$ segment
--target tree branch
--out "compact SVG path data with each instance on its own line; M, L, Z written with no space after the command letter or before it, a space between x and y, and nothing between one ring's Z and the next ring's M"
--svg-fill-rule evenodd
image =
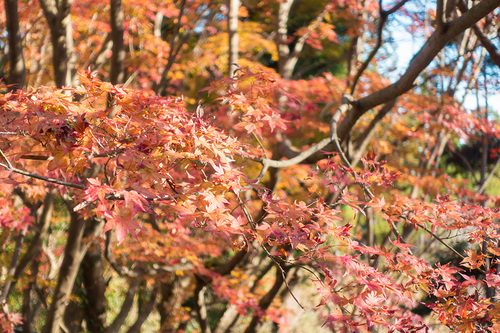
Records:
M342 122L338 126L337 135L339 142L345 139L360 117L366 112L374 107L388 102L403 94L412 88L415 80L418 76L430 63L434 58L448 42L466 29L470 27L500 5L500 0L484 0L466 12L460 17L450 22L446 31L442 31L436 30L430 37L418 53L413 57L408 68L398 81L367 96L351 103L352 106L346 114ZM280 161L265 159L256 159L256 161L261 163L263 167L257 179L260 181L269 167L276 168L283 168L304 162L313 163L321 159L336 150L335 145L330 145L332 142L330 138L326 138L304 151L298 152L288 148L286 156L290 156L288 160ZM388 13L395 11L405 3L402 2L392 8ZM324 148L327 151L321 155L315 154ZM333 105L333 101L324 108L327 109Z
M480 41L482 46L487 50L493 62L500 68L500 52L496 47L491 41L482 31L477 24L476 24L472 27L474 32Z
M436 22L437 30L442 30L444 27L444 1L446 0L437 0L436 7Z
M147 303L143 305L143 306L139 312L138 317L134 324L127 331L127 333L136 333L140 332L140 329L142 325L154 308L155 305L158 297L159 289L157 286L155 286L150 297L150 298Z
M83 190L87 189L87 187L83 185L79 184L62 181L53 178L41 176L36 174L32 173L19 169L13 167L9 167L9 165L0 162L0 166L3 167L8 170L28 177L37 179L52 183L69 187L76 188Z
M7 277L13 277L15 273L18 260L20 255L21 249L25 235L25 231L20 231L17 236L13 254L11 260L10 265L6 273ZM3 304L6 300L11 288L12 283L13 281L9 279L4 285L0 293L0 304Z
M384 11L382 7L382 0L379 0L379 24L377 30L377 41L375 46L367 58L357 72L355 76L351 85L350 93L354 94L355 89L358 82L360 78L382 45L383 39L383 35L382 33L386 22L389 15L393 13L404 5L408 0L403 0L394 6L388 11Z
M207 311L205 301L204 293L205 289L205 285L204 281L197 277L196 286L194 293L194 311L196 315L196 318L200 327L202 333L212 333L208 320Z
M500 166L500 157L499 157L496 162L492 169L481 185L478 191L478 193L483 194L486 188L486 187L489 183L493 177L497 170Z
M354 102L351 111L347 113L345 118L339 126L338 131L338 136L340 140L345 139L359 118L367 111L378 105L386 103L411 89L415 80L418 76L430 63L434 58L448 42L500 6L500 0L485 0L480 2L462 15L462 16L450 22L445 30L436 30L429 38L418 53L414 56L410 63L408 68L398 81L369 95Z
M142 276L138 276L133 282L130 282L125 298L120 309L120 311L111 324L105 329L103 333L111 333L118 332L125 322L132 307L134 300L136 294L142 281Z
M47 333L58 333L60 325L62 324L63 315L68 303L68 299L72 291L78 270L85 251L82 247L83 236L85 227L89 221L82 219L74 213L70 213L71 217L71 221L69 226L68 235L64 252L64 258L60 269L57 283L47 316L45 325L42 332Z
M159 81L155 90L158 95L162 96L165 92L166 87L165 87L168 74L173 63L184 42L184 38L179 41L179 33L181 26L181 20L184 13L185 8L186 0L181 0L179 12L177 19L177 21L170 45L169 55L168 58L167 63L162 73L160 81Z
M42 211L38 218L37 228L39 229L38 231L32 240L28 249L19 262L16 268L14 275L15 282L20 277L22 273L29 263L37 257L40 252L40 249L45 238L48 232L48 230L52 216L53 208L54 201L56 193L54 189L51 189L46 195L44 200L43 207Z
M275 276L275 281L273 285L269 291L262 297L258 304L259 308L265 311L270 305L274 298L275 298L284 282L285 282L287 273L288 273L289 269L287 269L282 273L278 267ZM258 314L254 314L251 321L247 327L244 332L247 333L251 333L256 331L256 328L261 318L260 318Z
M106 238L104 252L104 256L115 272L121 276L125 276L131 278L138 278L143 275L152 276L164 273L173 273L181 271L188 271L192 270L194 266L190 263L183 263L175 265L169 265L171 266L163 265L153 264L151 268L147 268L139 267L133 270L132 270L125 266L119 264L113 256L110 248L111 242L111 232L106 232Z
M350 156L350 161L351 159L353 165L356 165L364 151L365 151L368 144L372 139L374 137L377 126L386 115L393 109L397 101L397 97L383 106L372 120L368 126L362 134L360 134L353 156Z
M332 6L329 2L325 7L317 16L307 28L308 32L303 35L298 39L296 43L293 51L290 55L290 57L297 57L303 49L304 45L307 40L311 35L314 29L318 28L321 23L328 12Z

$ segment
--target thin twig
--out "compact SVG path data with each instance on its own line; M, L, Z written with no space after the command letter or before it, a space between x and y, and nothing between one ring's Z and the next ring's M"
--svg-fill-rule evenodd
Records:
M337 126L341 115L347 111L353 99L351 95L345 93L342 98L341 104L332 117L330 124L330 140L334 143L339 154L342 160L346 165L352 172L354 179L357 180L357 174L354 170L351 164L345 155L341 147L338 139L337 130ZM375 196L368 187L361 183L360 184L364 191L368 196L370 200L368 201L372 201Z
M0 153L1 155L8 165L8 168L10 169L14 168L13 167L11 163L4 153L3 150L0 149Z
M405 244L407 244L406 242L400 233L397 227L394 223L395 222L391 221L391 226L394 233L398 236L399 240ZM407 248L409 254L412 255L413 255L412 250L411 252L410 248Z
M487 186L493 177L493 176L496 172L496 171L500 166L500 157L499 157L496 162L489 174L486 178L481 185L481 186L478 191L481 194L483 194Z
M268 167L279 168L283 168L292 166L300 163L318 151L322 150L325 147L331 142L330 138L325 138L316 144L307 149L308 150L303 151L296 156L288 160L281 160L277 161L263 158L255 159L255 161L265 164L266 163Z
M87 188L86 186L79 184L62 181L52 178L42 176L32 173L19 169L12 167L8 167L10 166L6 164L0 163L0 166L3 167L8 170L28 177L37 179L52 183L69 187L76 188L83 190L86 190Z
M389 16L403 6L408 0L404 0L398 3L389 10L385 12L382 7L382 0L379 0L379 24L377 30L377 40L376 44L368 56L368 57L363 63L360 68L357 72L353 80L350 93L353 94L357 84L358 84L360 78L365 71L372 60L381 47L383 40L383 30Z
M419 228L420 227L431 235L447 248L461 258L462 260L466 259L466 257L453 248L443 241L440 237L436 235L430 230L425 226L421 226L420 224ZM483 269L479 268L474 268L485 275L486 273Z
M23 135L22 133L16 132L0 132L0 135Z
M304 310L306 310L301 304L293 293L290 286L289 285L286 278L286 273L282 266L280 264L276 259L268 250L263 243L260 243L260 245L266 253L269 258L276 264L282 275L284 282L292 297L300 307ZM249 223L253 231L257 233L257 231L253 218L250 213L244 202L241 199L238 194L235 193L243 212Z
M254 132L251 132L254 137L258 143L261 148L266 159L268 158L266 151L261 141L258 137Z
M193 264L189 262L181 263L174 265L163 265L153 264L152 267L145 268L143 267L138 267L134 269L131 269L117 262L117 261L113 256L111 249L111 233L106 231L105 235L105 239L104 256L114 271L121 276L126 276L132 278L138 278L144 275L153 276L164 273L170 273L190 271L194 268Z

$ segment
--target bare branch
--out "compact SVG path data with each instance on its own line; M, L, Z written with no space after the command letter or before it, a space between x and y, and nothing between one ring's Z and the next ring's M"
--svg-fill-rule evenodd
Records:
M7 169L12 169L13 167L11 163L4 153L3 150L0 149L0 154L7 164Z
M342 99L341 104L337 109L332 118L330 125L331 131L334 130L335 134L333 134L328 138L326 138L302 152L299 153L294 157L288 160L282 160L278 161L266 158L256 159L256 161L262 163L263 167L257 179L259 182L267 171L269 167L276 168L283 168L298 164L324 148L333 141L333 139L337 137L336 135L336 131L338 121L341 115L345 113L349 109L349 105L352 101L352 97L348 94L345 94ZM328 104L330 105L325 106L325 109L330 109L333 103Z
M196 287L194 293L194 311L196 315L197 320L201 329L201 333L212 333L210 326L208 322L208 318L205 299L205 285L204 281L197 277L197 282Z
M383 34L382 34L385 24L387 21L388 16L404 5L408 0L401 1L388 11L384 11L382 7L382 1L380 0L379 3L379 22L377 30L377 40L376 44L370 53L368 57L363 63L357 72L355 76L351 85L350 93L354 94L355 89L358 82L360 78L376 54L382 46L383 38Z
M476 24L472 27L475 34L476 34L480 41L482 45L488 52L490 56L490 57L497 66L500 67L500 52L487 36L486 37L482 30L481 30L477 24Z
M240 6L240 0L227 0L226 4L228 8L227 22L228 26L228 42L229 46L228 57L228 77L232 78L235 71L237 69L238 55L239 40L238 27L239 20L238 19L238 14Z
M368 126L362 134L360 134L359 139L353 154L350 158L353 165L356 165L364 151L365 151L368 144L372 139L374 137L377 126L386 115L393 109L397 102L397 98L389 102L383 106L372 120Z
M6 164L0 162L0 166L3 167L8 170L28 177L37 179L52 183L69 187L76 188L83 190L87 189L87 187L83 185L79 184L62 181L52 178L42 176L22 170L16 168L10 167Z
M331 142L330 138L326 138L311 147L300 153L295 157L288 160L281 161L271 160L266 158L260 159L256 159L256 161L262 163L265 169L264 174L268 167L279 168L283 168L298 164L300 163L317 152L321 150L325 147ZM263 175L262 171L258 179L260 180Z
M185 41L185 39L181 39L179 42L179 34L181 26L181 20L184 13L185 8L186 0L181 0L179 12L176 25L174 31L170 45L170 49L168 58L167 63L164 69L160 80L157 85L156 89L156 93L161 96L165 93L165 87L168 74L173 63L177 55Z
M386 14L388 16L392 14L398 10L406 4L409 0L402 0L391 8L391 9L384 11Z
M481 186L478 191L478 193L483 194L486 188L486 187L492 179L497 170L500 166L500 157L499 157L496 162L492 169L481 185Z
M422 71L431 63L434 58L448 42L500 6L500 0L485 0L480 2L462 15L448 24L447 29L434 31L418 53L414 56L410 63L408 68L398 81L353 103L353 107L339 126L338 131L338 136L340 140L345 138L358 120L366 111L378 105L386 103L411 89L415 80Z
M436 21L437 29L440 30L444 28L444 1L446 0L437 0L436 9Z

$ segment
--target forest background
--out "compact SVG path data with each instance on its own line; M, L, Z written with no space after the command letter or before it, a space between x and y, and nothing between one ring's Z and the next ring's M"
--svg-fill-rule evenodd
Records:
M491 99L499 90L499 0L376 1L366 0L217 0L139 1L3 0L0 21L0 90L0 329L5 332L206 332L304 332L304 327L331 332L407 332L426 331L500 332L499 217L500 121ZM401 72L397 65L397 29L422 42L421 47Z

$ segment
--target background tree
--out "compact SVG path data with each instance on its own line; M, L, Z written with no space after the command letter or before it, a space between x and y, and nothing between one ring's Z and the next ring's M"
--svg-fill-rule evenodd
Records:
M160 332L256 332L300 330L304 322L335 331L424 331L430 329L460 331L500 331L498 296L498 238L499 208L498 178L500 125L490 100L497 87L499 0L418 2L346 1L225 1L203 0L161 1L5 1L0 35L2 86L0 122L0 248L0 328L9 333L16 325L25 331L63 332L139 332L141 327ZM398 37L404 30L423 44L405 69L393 69ZM470 108L470 95L478 106Z

